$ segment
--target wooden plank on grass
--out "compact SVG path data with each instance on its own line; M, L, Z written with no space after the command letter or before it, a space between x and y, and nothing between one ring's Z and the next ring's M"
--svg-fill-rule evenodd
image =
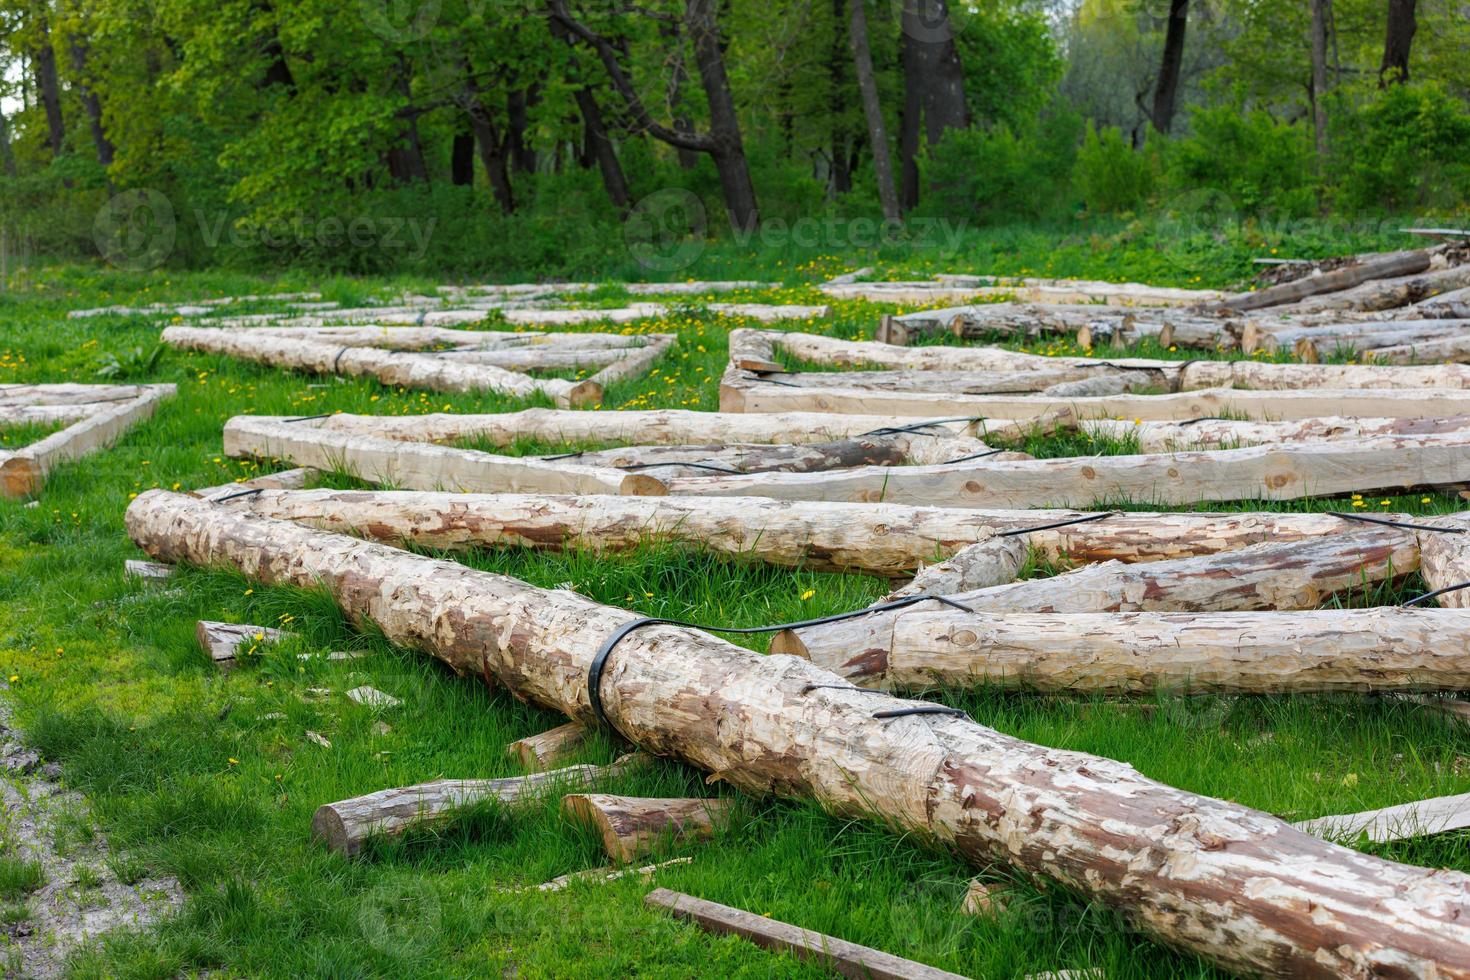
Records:
M177 570L174 566L156 562L130 559L124 561L124 574L126 578L134 579L148 585L160 585L174 576Z
M771 918L658 887L646 896L645 903L716 934L740 936L764 948L821 963L840 975L865 980L963 980L959 975L831 936L804 929Z
M1298 829L1322 838L1350 842L1365 836L1372 842L1381 843L1414 838L1470 828L1470 793L1422 800L1353 814L1327 816L1294 823Z

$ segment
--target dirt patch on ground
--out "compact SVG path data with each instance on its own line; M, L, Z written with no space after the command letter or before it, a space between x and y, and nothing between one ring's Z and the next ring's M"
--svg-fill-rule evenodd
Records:
M105 839L95 831L84 798L62 786L59 766L42 761L11 726L10 705L0 694L0 794L5 808L0 832L0 969L8 976L47 978L63 975L66 956L80 946L113 929L142 929L177 909L184 898L177 880L145 877L124 858L111 852Z

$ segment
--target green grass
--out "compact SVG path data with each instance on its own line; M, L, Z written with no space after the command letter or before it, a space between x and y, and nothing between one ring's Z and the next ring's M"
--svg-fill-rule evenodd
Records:
M0 899L7 901L17 900L41 888L45 883L45 874L40 861L24 859L8 855L0 856Z
M524 407L501 398L401 391L362 381L326 381L218 357L167 351L136 380L176 382L180 393L111 450L55 471L35 508L0 500L0 663L30 738L84 794L129 879L173 873L190 896L180 916L144 934L115 938L72 959L75 975L165 976L209 970L236 975L481 975L513 971L522 976L823 976L821 971L729 938L717 940L642 907L646 884L633 879L550 894L510 890L606 862L593 835L563 820L553 800L515 812L486 807L435 831L376 846L355 861L330 855L308 838L312 811L324 802L432 778L514 775L505 744L563 721L350 626L322 593L260 586L230 574L186 569L163 591L123 580L122 560L138 556L121 529L129 496L147 488L208 486L258 471L220 453L220 426L234 413L493 411ZM998 865L977 873L1006 889L1006 912L990 920L956 914L971 868L919 839L796 803L738 797L736 823L712 843L684 850L695 862L660 873L659 883L978 977L1096 966L1112 977L1213 976L1204 962L1140 940L1115 914L1054 888L1040 890ZM992 690L931 692L983 723L1028 740L1122 759L1152 778L1297 819L1470 790L1470 738L1434 713L1398 700L1360 697L1102 699L1033 696ZM626 556L476 551L456 560L655 616L754 626L860 608L887 588L872 578L724 563L691 548L653 545ZM139 316L67 321L66 308L308 287L349 303L431 281L261 280L218 273L141 277L73 268L34 276L25 292L0 293L5 332L0 382L85 381L136 350L151 351L158 326ZM730 322L689 307L635 329L679 333L680 343L651 376L610 389L605 408L714 408ZM219 676L192 639L198 618L285 626L294 636ZM609 791L641 795L736 795L674 762L617 777ZM1463 834L1371 848L1389 858L1470 871ZM792 325L849 338L870 336L879 307L842 302L833 321ZM1423 587L1413 578L1338 598L1344 605L1392 602ZM340 696L364 683L404 699L399 709L373 711ZM1452 496L1392 497L1392 509L1437 513L1462 506ZM1127 450L1049 438L1023 444L1038 455ZM1341 500L1217 507L1310 510L1348 506ZM368 655L352 661L299 660L297 653L352 649ZM809 301L812 289L794 284L750 299ZM582 759L610 762L617 747L595 740ZM739 277L788 276L774 267L728 269ZM516 452L555 452L563 446L524 444ZM595 298L612 306L620 292L609 287ZM307 730L326 736L330 750L306 740Z

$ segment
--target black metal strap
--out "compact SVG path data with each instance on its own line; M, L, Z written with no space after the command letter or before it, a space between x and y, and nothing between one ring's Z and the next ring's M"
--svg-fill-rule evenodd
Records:
M351 348L344 345L336 354L333 361L332 373L337 374L339 370L340 362L341 357Z
M1443 587L1421 595L1401 603L1403 607L1413 606L1445 594L1470 588L1470 581L1467 581Z
M282 423L291 423L318 420L331 417L334 413L324 413L322 414L291 418L281 419Z
M922 432L921 430L949 423L960 422L985 422L985 416L973 416L927 420L908 425L883 427L858 434L857 439L866 436L914 433L922 435L934 435L934 433Z
M982 452L976 453L944 461L941 465L947 465L989 457L1005 452L1005 449L995 449Z
M1118 511L1108 511L1084 516L1043 525L1027 528L1014 529L997 533L996 537L1006 537L1022 535L1065 527L1078 524L1093 522L1118 515Z
M616 468L626 471L638 471L648 469L664 467L689 467L724 474L745 475L743 470L696 462L686 462L671 461L667 462L652 462L622 466Z
M806 620L766 626L741 628L709 626L676 620L652 617L633 620L618 627L601 645L589 665L587 679L588 700L595 717L603 724L616 731L616 727L606 715L600 692L602 678L608 659L618 644L627 636L638 629L652 625L669 625L711 632L749 635L822 625L901 608L932 600L962 611L973 613L973 609L946 597L923 594L906 597L859 610Z
M226 495L207 498L209 502L219 503L243 497L261 494L265 488L252 488Z
M1412 530L1417 530L1456 534L1466 534L1468 529L1459 527L1444 527L1397 521L1381 518L1373 517L1366 514L1356 514L1344 512L1327 512L1332 516L1342 519Z

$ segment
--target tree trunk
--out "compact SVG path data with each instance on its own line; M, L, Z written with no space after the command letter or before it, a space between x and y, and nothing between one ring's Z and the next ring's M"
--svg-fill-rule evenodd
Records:
M507 746L507 754L529 772L543 772L565 762L586 748L588 731L583 725L573 722L516 741Z
M1160 133L1169 134L1175 113L1180 82L1188 18L1189 0L1170 0L1169 15L1159 75L1155 88L1151 117L1154 126Z
M106 133L103 123L102 107L89 79L87 60L88 50L86 42L78 37L70 40L70 51L72 66L76 76L78 89L84 109L88 117L93 141L99 165L105 170L111 166L115 155L114 147Z
M262 88L280 87L289 92L295 92L296 86L293 74L286 59L276 22L279 14L268 0L257 0L252 6L264 15L262 19L268 23L266 34L261 40L261 56L265 63L265 69L262 79Z
M1306 314L1334 311L1384 311L1420 302L1442 293L1470 287L1470 262L1442 269L1432 269L1417 274L1366 282L1353 288L1326 295L1313 297L1274 312Z
M830 128L829 142L830 164L830 186L834 197L851 191L852 181L848 162L851 137L847 124L848 66L847 49L849 45L844 43L844 24L847 0L832 0L832 33L827 55L828 108Z
M973 629L984 628L987 613L1207 612L1283 611L1315 609L1337 592L1407 575L1420 567L1420 546L1411 532L1385 527L1291 542L1259 544L1219 554L1139 564L1098 563L1056 576L950 595L950 599L981 615L970 618ZM867 616L785 631L773 638L770 651L805 656L859 684L884 675L895 652L895 629L901 618L912 613L928 615L928 605L878 611Z
M507 154L498 129L490 115L488 108L476 97L471 103L467 113L477 144L482 165L494 196L504 215L515 212L516 204L509 176Z
M6 175L12 177L18 176L18 170L12 147L9 132L9 123L4 113L0 111L0 171Z
M1426 583L1431 591L1449 588L1470 581L1470 514L1462 513L1456 515L1430 519L1425 523L1452 529L1448 531L1418 531L1421 552L1421 572ZM1442 607L1458 609L1470 609L1470 589L1459 588L1447 591L1435 600Z
M390 148L387 155L389 173L397 184L427 183L429 179L416 116L410 112L402 118L397 144ZM411 109L411 66L407 58L400 53L397 58L394 85L405 109Z
M677 844L710 838L727 823L733 801L719 798L659 798L614 796L603 794L569 794L562 799L562 813L573 820L592 826L602 839L606 853L618 864L625 864L650 855L672 843Z
M1416 0L1388 0L1386 33L1384 50L1379 73L1379 89L1385 89L1390 84L1407 82L1410 77L1409 65L1412 42L1417 31L1416 10Z
M687 113L684 95L684 90L690 79L685 62L681 28L678 21L662 21L659 25L659 33L668 51L666 100L673 130L688 139L695 136L694 126ZM698 154L683 146L675 146L676 156L682 170L694 169L698 162Z
M1311 6L1310 40L1311 60L1311 98L1314 128L1315 147L1319 162L1325 163L1328 144L1328 121L1326 99L1329 86L1327 62L1332 16L1331 0L1310 0Z
M39 43L32 50L33 70L38 93L43 106L47 124L48 142L53 158L61 155L64 149L65 131L61 102L60 86L54 50L47 25L41 23Z
M689 629L659 624L628 633L616 647L597 685L603 710L616 731L652 752L684 760L745 792L812 800L835 813L876 819L986 866L1001 861L1042 880L1056 880L1094 902L1117 909L1147 933L1238 972L1301 975L1386 973L1470 976L1470 878L1459 872L1404 866L1317 840L1264 813L1164 786L1111 759L1038 747L960 718L928 715L875 719L876 708L902 709L912 704L852 691L836 675L794 658L763 656ZM598 720L588 693L588 669L599 647L639 617L563 591L544 591L512 579L298 526L223 513L213 505L156 489L142 494L127 510L128 533L154 559L232 568L267 584L326 589L353 621L376 624L388 641L425 650L466 675L488 670L517 695L590 723Z
M574 90L574 97L584 122L584 131L587 151L597 162L604 186L610 200L620 213L625 213L631 205L631 197L623 170L616 151L607 131L601 111L593 91L587 87L579 87Z
M865 0L848 0L850 10L849 27L849 38L863 110L867 123L868 139L872 154L879 198L885 219L889 221L899 221L901 214L898 197L895 188L886 127L880 102L871 56L865 6Z
M919 133L923 133L925 146L931 150L938 145L947 129L965 129L969 124L969 113L964 90L964 74L949 17L947 0L902 0L900 19L905 98L902 139L903 149L903 201L905 208L912 208L919 200Z
M1370 281L1414 275L1430 268L1432 256L1428 249L1393 254L1344 266L1331 271L1281 284L1257 291L1238 294L1227 298L1219 305L1222 310L1246 311L1295 303L1315 295L1343 291Z
M1082 421L1081 430L1093 436L1134 442L1138 453L1167 453L1204 449L1230 449L1262 445L1366 439L1381 436L1401 436L1461 433L1470 439L1470 415L1444 418L1412 419L1329 417L1283 422L1253 422L1224 419L1201 419L1178 422L1101 419Z
M517 174L534 174L536 162L536 154L527 143L526 136L529 125L528 119L529 109L539 98L533 88L513 89L507 93L507 136L511 166Z
M736 107L725 68L723 50L718 31L716 0L686 0L685 27L690 37L697 67L708 102L710 117L711 152L720 179L731 224L738 230L751 231L759 226L759 211L746 160Z
M455 132L451 148L451 181L454 186L472 186L475 149L475 138L473 130L467 127Z
M391 543L405 542L433 550L510 547L614 553L636 550L650 539L690 544L733 559L897 578L912 576L921 566L1005 534L1022 539L1052 562L1148 562L1217 554L1267 542L1299 542L1338 535L1353 525L1327 514L1239 513L1113 513L1099 519L1096 513L1048 510L994 511L897 505L778 501L766 498L658 498L386 491L268 490L222 503L227 508ZM226 453L241 455L232 430L226 430Z

